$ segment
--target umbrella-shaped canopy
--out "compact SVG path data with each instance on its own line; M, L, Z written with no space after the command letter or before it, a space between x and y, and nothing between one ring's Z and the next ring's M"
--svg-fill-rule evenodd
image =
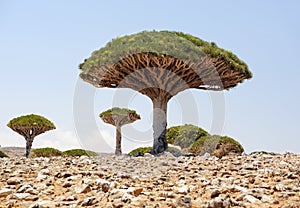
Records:
M130 88L148 96L152 100L154 109L159 109L166 113L168 101L175 95L184 90L192 88L198 89L219 91L232 88L244 80L253 77L247 65L231 52L217 47L215 43L210 43L190 35L179 32L159 31L143 32L114 39L104 47L92 53L91 57L85 60L80 66L81 72L80 77L96 87L121 88ZM153 124L154 132L154 138L153 153L156 154L165 150L167 146L165 138L166 124L166 116L159 112L154 112Z

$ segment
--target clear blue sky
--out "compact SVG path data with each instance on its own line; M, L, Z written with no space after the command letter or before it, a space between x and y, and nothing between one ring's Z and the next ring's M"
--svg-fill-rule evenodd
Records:
M156 0L148 1L49 1L30 0L24 1L0 0L0 57L1 69L0 84L1 88L0 99L0 146L25 146L24 139L6 126L9 120L20 115L32 113L43 115L55 123L58 129L35 138L34 147L52 146L61 149L66 149L83 146L91 149L104 151L101 142L96 142L99 133L113 148L114 136L114 128L101 122L97 117L98 113L114 105L134 108L141 114L143 119L125 128L124 148L126 152L136 145L137 141L151 137L151 102L145 97L132 92L116 92L112 90L96 90L94 97L90 98L93 102L94 121L98 128L95 134L91 132L84 138L76 136L77 127L74 126L73 106L74 95L78 93L75 87L85 88L92 92L94 88L78 80L78 65L94 51L117 36L134 33L145 30L163 30L182 31L209 41L216 42L219 46L232 51L247 63L254 75L252 79L227 92L216 95L201 91L192 91L181 93L170 102L168 120L169 126L190 123L199 125L212 133L216 132L236 138L245 148L247 153L257 150L280 152L291 151L300 153L300 137L298 132L300 123L300 61L300 34L300 3L296 0L278 1L268 0L236 1L232 0L224 1L160 1ZM197 118L185 108L187 99L193 99L194 108L197 104ZM214 130L211 123L222 121L222 129ZM215 115L217 111L213 106L221 105L220 113L225 115L225 122L222 115ZM85 141L93 140L97 145L85 144ZM223 100L226 103L222 111ZM217 99L211 98L218 95Z

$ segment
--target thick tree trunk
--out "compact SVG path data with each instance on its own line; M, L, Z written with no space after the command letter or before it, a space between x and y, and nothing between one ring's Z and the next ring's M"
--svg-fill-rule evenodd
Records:
M26 158L28 158L30 153L33 141L33 138L27 138L26 141L26 153L25 154Z
M117 125L116 128L116 144L115 155L120 155L122 154L121 147L121 126Z
M168 100L164 99L159 99L155 100L151 100L153 101L153 135L154 139L153 143L153 147L151 151L151 154L156 155L163 152L168 149L168 145L166 139L167 116L167 104Z

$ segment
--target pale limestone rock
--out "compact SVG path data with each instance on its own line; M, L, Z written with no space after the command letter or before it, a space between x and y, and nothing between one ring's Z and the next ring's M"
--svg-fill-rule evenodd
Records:
M0 190L0 198L2 198L7 196L11 194L12 194L12 190L7 188L3 188L1 189Z

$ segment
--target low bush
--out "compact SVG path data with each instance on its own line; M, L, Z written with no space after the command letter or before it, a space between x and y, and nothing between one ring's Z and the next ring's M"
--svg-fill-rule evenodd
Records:
M134 156L142 156L146 153L150 153L152 149L152 147L141 147L137 148L128 153L129 155ZM169 152L175 156L181 156L182 154L181 150L177 148L173 147L170 147L170 145L166 151L167 152Z
M214 135L212 136L206 136L201 138L195 142L189 147L188 151L194 154L201 155L208 153L215 156L220 158L231 153L240 154L245 151L244 150L241 144L232 138L225 136Z
M191 145L198 140L203 137L209 135L206 131L201 128L198 127L190 124L187 124L183 126L176 126L168 128L166 133L167 143L172 144L178 146L180 146L182 149L190 147L190 145Z
M138 148L137 148L128 153L129 155L134 156L142 156L146 153L150 153L150 152L152 148L153 147L140 147Z
M87 150L79 149L72 149L70 150L69 150L62 152L62 156L99 156L99 154L95 152Z
M62 152L60 150L53 148L48 147L44 148L40 148L32 150L32 156L37 157L46 157L61 156Z

